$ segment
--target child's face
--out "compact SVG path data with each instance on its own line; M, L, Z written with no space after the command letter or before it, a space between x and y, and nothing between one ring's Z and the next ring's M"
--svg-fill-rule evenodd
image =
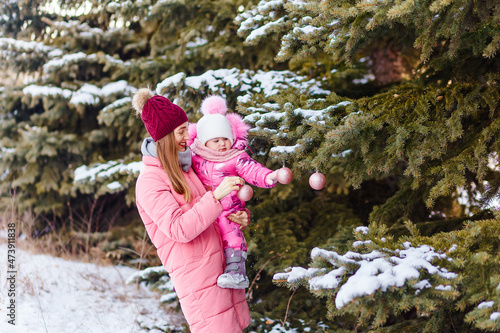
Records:
M208 148L215 151L223 152L229 150L231 147L231 142L228 138L222 137L217 137L219 138L214 138L207 141L205 145Z

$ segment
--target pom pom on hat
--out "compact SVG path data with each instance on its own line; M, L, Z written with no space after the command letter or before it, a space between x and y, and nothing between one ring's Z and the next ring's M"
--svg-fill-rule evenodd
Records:
M132 104L135 110L136 116L140 115L149 134L154 139L152 140L157 141L164 137L179 126L188 121L187 115L184 110L166 98L160 95L155 95L149 88L141 88L133 95Z
M209 96L203 100L200 110L204 115L215 114L219 114L224 115L226 114L228 110L226 101L223 97L219 96Z
M140 88L134 95L132 101L132 105L135 110L135 114L138 118L141 115L145 105L146 105L147 101L154 96L154 94L150 89L146 88Z

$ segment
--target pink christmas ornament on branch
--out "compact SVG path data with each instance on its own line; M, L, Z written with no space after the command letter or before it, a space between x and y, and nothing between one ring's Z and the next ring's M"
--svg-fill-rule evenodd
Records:
M238 190L237 194L238 198L243 201L249 201L253 196L253 189L248 185L244 185Z
M319 190L323 189L326 183L326 178L322 173L316 172L310 176L309 181L310 186L315 190Z

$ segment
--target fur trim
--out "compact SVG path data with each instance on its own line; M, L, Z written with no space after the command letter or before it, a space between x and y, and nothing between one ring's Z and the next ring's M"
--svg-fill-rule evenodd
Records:
M189 132L190 139L186 142L188 146L191 146L196 138L197 138L197 128L196 123L189 123L188 128L188 134Z
M243 121L243 119L240 115L233 113L225 115L230 122L234 141L243 140L241 141L245 141L247 140L248 132L249 131L251 127Z
M132 105L135 110L135 116L140 117L145 106L148 100L154 96L154 93L148 88L141 88L134 93L132 100Z
M204 99L201 105L200 111L205 115L212 114L220 114L224 115L226 114L228 110L227 106L226 101L223 97L214 95L213 96L209 96Z

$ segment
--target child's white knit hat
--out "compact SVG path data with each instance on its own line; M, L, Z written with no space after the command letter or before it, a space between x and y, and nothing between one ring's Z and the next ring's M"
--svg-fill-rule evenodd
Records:
M204 115L198 122L196 126L197 136L204 146L208 140L219 137L228 138L231 142L231 146L233 145L234 141L231 125L225 115L227 111L227 107L225 99L219 96L209 96L202 102L201 111Z

